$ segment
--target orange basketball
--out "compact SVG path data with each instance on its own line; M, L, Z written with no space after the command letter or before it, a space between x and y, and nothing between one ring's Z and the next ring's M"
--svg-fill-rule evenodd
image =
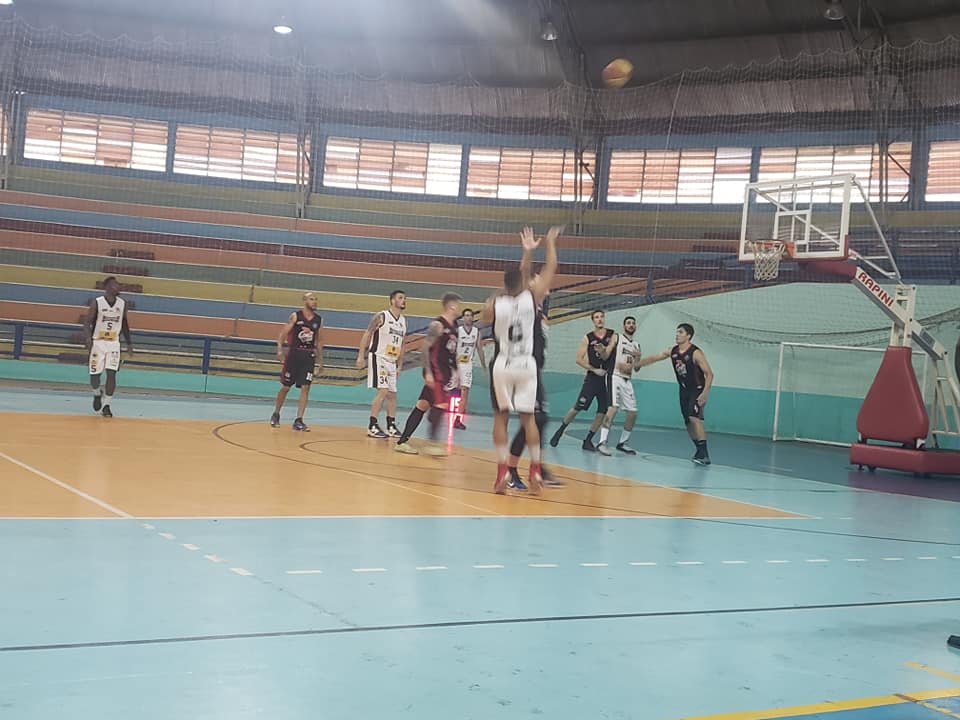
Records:
M623 88L632 77L634 66L629 60L622 58L618 58L611 61L602 71L602 79L605 85L612 88Z

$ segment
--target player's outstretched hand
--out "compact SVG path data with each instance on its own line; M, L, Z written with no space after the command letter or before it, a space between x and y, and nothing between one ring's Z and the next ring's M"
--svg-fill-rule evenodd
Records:
M524 250L534 250L539 246L540 241L536 239L533 229L529 226L525 226L521 232L521 243Z
M558 225L556 226L552 226L549 230L546 237L547 237L548 242L555 242L558 237L562 234L565 229L565 225Z

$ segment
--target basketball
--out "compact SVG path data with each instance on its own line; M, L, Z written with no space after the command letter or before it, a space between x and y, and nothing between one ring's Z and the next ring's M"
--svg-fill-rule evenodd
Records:
M634 66L629 60L622 58L618 58L611 61L602 71L602 78L603 82L607 87L616 88L622 88L628 83L632 76Z

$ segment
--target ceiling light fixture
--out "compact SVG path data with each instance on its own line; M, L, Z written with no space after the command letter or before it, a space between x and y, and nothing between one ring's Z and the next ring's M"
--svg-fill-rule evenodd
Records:
M272 28L274 32L280 35L287 35L293 32L293 28L287 23L286 19L282 17L278 23Z
M545 41L555 41L558 37L558 33L556 27L549 18L544 18L541 22L541 39Z
M0 0L0 6L11 6L14 4L14 0Z
M826 7L824 8L823 15L826 19L833 21L840 21L846 18L846 13L841 0L825 0Z

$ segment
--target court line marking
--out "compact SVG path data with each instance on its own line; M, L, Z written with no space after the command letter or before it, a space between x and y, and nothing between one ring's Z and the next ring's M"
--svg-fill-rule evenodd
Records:
M0 450L0 457L17 466L69 492L74 494L103 509L121 518L133 520L134 516L100 499L66 483L57 479L52 476L5 453Z
M706 716L688 717L682 720L769 720L817 715L854 710L860 710L909 704L923 704L924 701L957 697L960 693L960 688L948 688L948 689L895 694L846 700L827 701L808 705L757 711L740 711Z
M904 664L908 667L919 670L942 677L953 680L960 680L960 674L953 673L927 665L916 662L909 661Z
M465 620L369 626L351 626L330 628L188 636L34 645L8 646L0 647L0 652L16 652L165 644L196 642L287 637L301 637L394 631L440 629L466 627L502 626L563 622L727 615L766 614L787 612L850 609L881 608L900 606L919 606L960 603L960 597L936 598L781 606L770 606L689 610L669 610L573 615L540 616ZM960 695L960 689L954 689L954 693Z
M503 569L505 565L497 564L478 564L473 566L474 569Z
M448 566L439 565L441 566L417 566L416 569L418 571L439 571L448 570Z
M588 568L593 567L609 567L609 563L603 562L584 562L579 564L581 565L579 566Z
M387 568L379 567L368 567L364 568L352 568L352 572L357 573L374 573L387 572Z
M311 569L306 570L287 570L285 574L292 575L307 575L322 574L323 571L318 569L315 570Z
M727 565L741 565L748 564L748 561L744 560L724 560L720 563Z
M241 567L233 567L229 569L238 575L245 576L252 576L253 573Z

